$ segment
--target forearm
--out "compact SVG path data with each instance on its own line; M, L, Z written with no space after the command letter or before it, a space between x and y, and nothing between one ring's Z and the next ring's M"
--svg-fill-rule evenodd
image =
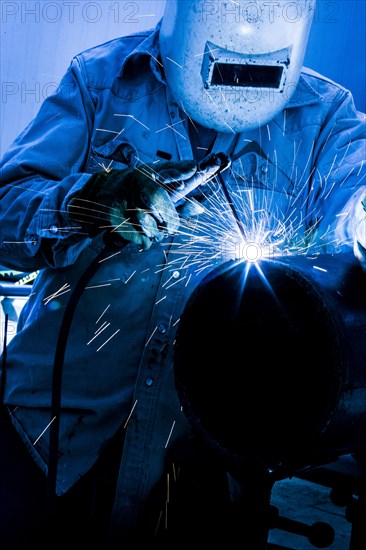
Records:
M25 271L32 271L46 266L61 267L73 263L82 250L89 244L90 240L86 229L79 224L71 223L63 206L67 193L77 188L90 177L90 174L80 174L76 176L69 176L60 181L51 181L37 176L20 180L16 184L8 184L3 186L0 191L1 210L0 219L0 263L14 269Z
M354 243L354 252L357 259L358 259L363 270L366 272L366 188L365 188L360 199L358 200L355 211L355 219L354 230L355 234Z
M347 248L352 249L356 239L356 212L365 188L366 167L365 158L366 133L365 116L356 111L351 94L345 94L341 102L335 105L330 112L329 117L322 128L314 150L315 163L311 188L312 194L317 200L309 205L314 214L314 220L316 224L318 244L325 246L325 251L333 253Z

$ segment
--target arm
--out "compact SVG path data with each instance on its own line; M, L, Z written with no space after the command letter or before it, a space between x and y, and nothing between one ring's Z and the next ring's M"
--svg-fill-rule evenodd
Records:
M341 100L332 104L314 149L314 172L310 194L314 198L311 202L310 209L316 204L315 215L310 213L313 218L313 225L316 244L327 253L352 249L361 260L361 250L357 244L362 235L360 217L361 213L360 204L366 188L366 133L365 114L356 111L351 93L342 91Z
M366 189L364 189L361 198L356 202L355 215L355 228L354 251L355 255L357 259L358 259L363 270L366 272Z
M0 247L0 262L12 268L33 271L48 266L59 268L73 264L82 251L98 233L108 230L121 246L127 242L133 242L148 249L154 241L160 242L166 234L173 234L179 225L179 217L170 193L183 182L187 182L188 189L201 183L222 167L214 162L196 174L198 166L194 161L171 162L137 166L133 169L100 171L93 174L85 173L94 121L94 105L83 80L77 59L74 59L55 94L44 102L38 115L13 144L2 161L2 167L0 197L2 201Z
M66 213L65 206L69 196L78 191L91 176L82 170L87 157L93 119L94 106L82 79L77 60L73 60L56 93L45 100L37 116L13 143L1 161L0 198L1 203L0 222L0 263L14 269L29 271L47 266L60 267L71 264L90 241L87 231L76 224L71 225Z

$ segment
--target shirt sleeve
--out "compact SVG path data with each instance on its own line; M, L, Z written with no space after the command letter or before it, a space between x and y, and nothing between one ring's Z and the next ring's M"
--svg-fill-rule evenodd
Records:
M314 144L314 166L309 196L313 196L314 202L310 201L310 216L314 216L312 222L316 243L323 252L334 252L350 250L354 247L356 236L355 226L356 206L365 190L366 162L366 135L365 114L359 112L355 107L351 92L342 90L341 98L332 103L316 144Z
M360 196L361 197L357 197L355 212L355 228L354 251L355 255L357 259L358 259L363 270L366 272L366 190L365 185Z
M44 101L37 115L13 143L3 157L0 168L0 263L13 269L29 271L49 266L57 268L72 264L84 248L91 243L85 227L73 225L68 218L65 207L69 197L81 188L91 175L83 171L88 153L94 110L94 105L83 80L78 60L74 58L55 93Z

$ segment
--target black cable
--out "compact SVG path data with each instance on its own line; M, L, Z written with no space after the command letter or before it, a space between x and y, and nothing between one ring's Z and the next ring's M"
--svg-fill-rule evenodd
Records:
M5 384L6 378L6 370L7 348L7 343L8 321L8 313L5 314L4 333L3 349L2 358L1 374L0 389L0 405L2 406L4 403Z
M236 222L239 230L244 240L246 240L246 236L243 227L242 221L239 216L235 206L229 193L227 189L226 184L222 175L219 172L218 177L220 182L226 199L229 205Z
M53 370L52 387L51 412L49 450L46 492L45 511L49 518L55 519L56 505L55 499L56 495L57 472L59 437L61 402L62 379L64 360L69 332L71 327L73 317L78 303L86 284L97 270L102 259L111 253L111 248L106 246L96 257L81 276L76 285L72 291L65 309L61 324L55 351Z

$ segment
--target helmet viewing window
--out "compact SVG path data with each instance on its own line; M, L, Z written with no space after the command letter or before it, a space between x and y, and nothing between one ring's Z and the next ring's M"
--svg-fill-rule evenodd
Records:
M212 75L210 85L233 86L265 88L272 88L276 89L280 88L281 81L283 70L283 66L278 66L229 63L215 63L213 67Z
M221 48L207 40L201 70L204 88L208 91L210 88L224 86L229 87L258 88L271 88L282 93L286 78L286 73L290 65L291 46L278 51L274 51L263 54L248 54L235 52Z

